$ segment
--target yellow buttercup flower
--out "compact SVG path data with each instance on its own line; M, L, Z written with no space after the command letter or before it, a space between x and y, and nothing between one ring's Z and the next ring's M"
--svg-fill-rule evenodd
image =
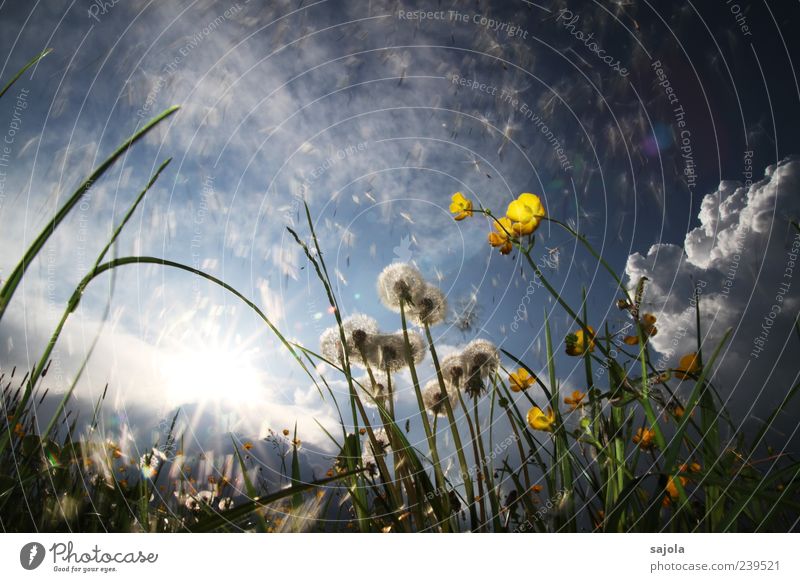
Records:
M664 498L663 503L664 507L669 506L673 499L677 499L679 496L678 488L674 480L676 477L669 478L665 487L665 491L667 494ZM686 486L688 482L688 478L681 476L677 477L680 481L682 486Z
M679 497L678 489L675 480L676 478L680 480L681 485L685 487L689 481L689 477L685 476L688 473L697 473L702 471L702 466L696 462L689 463L680 465L678 476L669 478L665 487L666 496L664 497L663 504L665 506L669 506L671 502Z
M586 397L586 393L582 392L578 390L573 391L571 396L565 397L564 400L565 404L569 405L571 410L575 410L582 405L582 400Z
M555 413L551 407L548 407L546 413L539 408L535 406L527 412L527 423L535 430L539 430L552 433L555 422Z
M543 217L546 217L546 212L538 196L530 193L522 193L519 197L508 205L506 216L512 221L513 232L519 235L527 235L533 233L538 227Z
M701 370L699 359L697 353L691 352L681 357L679 361L678 367L674 372L675 376L682 380L689 378L693 375L699 374Z
M473 215L473 206L471 201L463 196L462 192L457 192L452 195L450 207L449 208L450 212L454 214L454 218L457 222Z
M514 232L513 229L511 220L507 217L503 217L493 224L497 232L490 232L488 236L488 240L491 246L499 249L500 253L505 255L510 253L512 249L512 242L509 234Z
M638 445L642 450L650 450L655 446L654 439L656 434L654 430L645 428L639 428L636 433L632 438L633 443Z
M528 371L523 368L519 368L516 372L510 374L509 379L510 387L513 392L519 392L525 390L534 384L535 378L528 373Z
M655 325L657 317L650 313L644 313L641 318L640 321L645 339L656 335L658 331L657 327ZM623 338L625 344L633 346L639 344L639 339L638 335L630 335Z
M595 350L595 343L594 339L595 335L595 330L591 326L587 326L588 334L588 339L582 328L570 334L565 338L566 344L566 353L571 356L580 356L584 354L588 351L591 352Z

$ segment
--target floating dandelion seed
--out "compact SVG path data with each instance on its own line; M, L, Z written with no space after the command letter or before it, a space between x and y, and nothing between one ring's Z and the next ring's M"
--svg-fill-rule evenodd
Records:
M408 365L405 340L402 331L391 334L378 334L372 337L369 343L367 358L370 365L383 371L395 372L404 368ZM411 351L411 358L416 365L424 359L426 345L421 335L413 331L408 331L409 346Z
M486 389L484 381L496 373L500 363L498 352L496 346L490 341L483 339L477 339L470 342L465 348L463 353L463 357L467 367L466 385L465 389L470 396L475 397L481 395Z
M474 293L468 297L460 299L456 304L455 311L455 319L453 325L465 335L473 330L476 326L480 317L480 307L477 302L477 298Z
M386 307L400 313L400 303L413 304L413 298L423 292L425 284L423 277L417 269L408 263L392 263L383 270L379 276L377 284L379 298Z
M456 400L456 396L455 392L448 390L443 396L438 380L434 380L427 384L422 394L423 402L427 410L434 416L446 416L446 408L445 399L450 399L451 408L455 407Z
M370 337L379 333L378 324L374 319L362 314L357 314L347 318L342 322L350 363L363 364L362 354L367 350ZM337 325L325 330L320 337L322 355L327 359L340 365L344 365L344 354L342 348L340 329Z
M447 314L447 301L445 296L439 288L430 284L425 284L422 291L418 296L414 297L414 304L409 313L410 319L419 326L429 325L430 326L435 325L444 321Z

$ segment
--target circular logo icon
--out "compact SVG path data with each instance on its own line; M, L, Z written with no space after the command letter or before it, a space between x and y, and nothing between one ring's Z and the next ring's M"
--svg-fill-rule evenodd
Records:
M46 554L44 546L37 542L30 542L23 546L20 552L20 562L23 568L27 570L33 570L40 566L44 559Z

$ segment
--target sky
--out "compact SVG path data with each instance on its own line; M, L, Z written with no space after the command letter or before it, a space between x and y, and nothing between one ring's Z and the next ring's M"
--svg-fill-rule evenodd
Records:
M797 380L797 338L791 335L800 289L791 267L799 239L789 223L800 212L800 127L795 4L762 2L662 3L644 1L380 2L128 1L52 3L0 1L0 79L6 80L34 55L49 46L55 50L0 99L0 133L7 149L0 172L0 277L5 277L65 198L117 145L164 108L177 103L182 108L137 145L98 182L56 233L31 269L0 327L0 367L33 367L78 280L88 271L116 224L162 160L173 159L121 235L116 254L165 257L210 272L253 300L287 337L316 351L322 331L335 323L323 289L286 226L308 236L303 207L307 202L344 316L364 312L393 332L401 322L377 301L376 277L390 262L411 261L447 294L452 313L448 322L433 329L440 353L454 352L475 337L489 338L539 371L544 368L544 316L560 339L575 326L544 290L534 284L520 255L501 256L486 243L489 224L481 216L455 223L447 207L456 190L499 214L521 191L539 194L549 214L582 232L630 286L646 275L645 308L658 316L659 333L651 343L664 367L694 348L693 287L701 286L701 334L710 350L731 326L732 334L722 353L713 379L737 420L754 431ZM44 384L54 396L68 388L97 334L100 339L75 392L75 408L89 408L109 385L102 426L146 448L180 407L188 440L201 449L252 439L296 425L314 471L326 466L332 445L318 425L335 430L338 416L256 315L228 293L192 276L153 266L128 266L92 283L60 341ZM585 287L590 322L618 329L626 324L615 283L569 235L550 224L539 229L534 256L562 296L577 305ZM558 346L558 367L563 390L584 388L583 369ZM423 438L408 378L400 378L400 412L411 421L412 440ZM792 447L797 406L784 415L769 438ZM328 369L325 376L343 400L343 381ZM467 330L459 327L466 309L477 313ZM420 376L433 375L428 361Z

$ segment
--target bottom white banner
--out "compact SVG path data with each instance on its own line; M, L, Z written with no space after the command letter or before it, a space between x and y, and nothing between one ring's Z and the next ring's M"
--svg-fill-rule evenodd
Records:
M425 581L441 577L466 576L466 580L512 575L538 580L554 576L576 581L581 576L611 580L799 580L797 537L793 534L527 534L517 535L487 534L441 535L317 534L150 534L1 534L0 539L0 567L7 575L3 579L26 580L54 579L163 580L171 577L230 580L245 576L284 581L314 579L338 581L366 577L388 580L407 580L409 576L423 576Z

